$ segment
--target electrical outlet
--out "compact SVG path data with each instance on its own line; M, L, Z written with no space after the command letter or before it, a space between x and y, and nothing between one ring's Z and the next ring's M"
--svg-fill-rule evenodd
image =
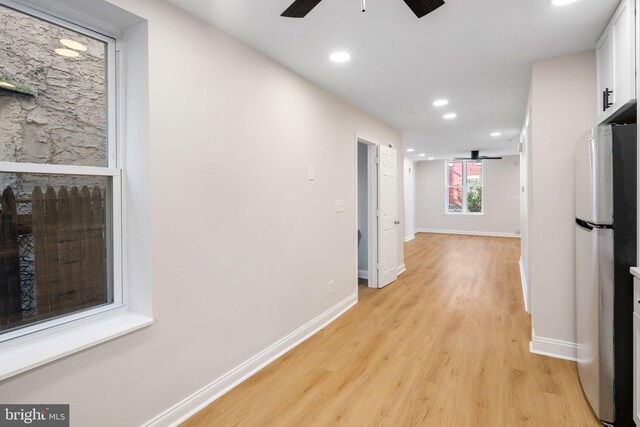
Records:
M344 201L342 200L335 200L334 206L335 212L343 212L344 210Z
M330 280L328 284L329 295L333 295L335 291L334 281L332 280Z

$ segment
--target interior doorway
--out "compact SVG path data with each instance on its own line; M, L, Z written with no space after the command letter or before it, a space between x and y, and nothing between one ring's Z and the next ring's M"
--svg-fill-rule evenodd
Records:
M357 270L358 284L372 288L378 288L377 252L378 240L378 227L376 210L377 206L377 166L376 162L377 152L377 143L369 138L358 136L356 140L356 185L357 203L356 216L357 238Z
M358 225L357 229L358 239L358 284L368 286L369 277L368 264L368 259L369 251L368 244L369 240L368 225L368 149L367 144L358 141L357 146L357 163L358 167L357 186L358 190L357 194L358 204Z

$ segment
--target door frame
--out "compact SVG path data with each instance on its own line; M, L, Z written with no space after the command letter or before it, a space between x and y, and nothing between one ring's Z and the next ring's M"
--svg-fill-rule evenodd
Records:
M366 136L360 133L356 133L354 146L355 160L355 193L356 197L355 210L355 230L358 230L358 205L357 201L358 189L358 144L361 143L367 145L367 180L368 204L367 208L368 212L368 244L367 248L368 254L368 288L378 288L378 271L377 267L378 259L378 219L377 215L378 197L378 193L377 182L378 178L377 157L377 148L379 144L376 139ZM356 231L355 246L356 260L355 273L356 291L358 284L358 240Z

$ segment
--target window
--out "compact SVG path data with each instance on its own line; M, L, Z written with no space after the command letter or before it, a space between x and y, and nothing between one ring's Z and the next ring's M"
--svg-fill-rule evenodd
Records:
M447 192L446 207L446 213L478 214L482 214L483 210L482 195L482 172L483 166L482 161L465 160L463 161L451 161L446 163L446 188Z
M115 40L51 17L22 8L16 9L0 5L0 74L0 342L58 324L99 313L122 305L121 248L121 174L116 153L115 98Z

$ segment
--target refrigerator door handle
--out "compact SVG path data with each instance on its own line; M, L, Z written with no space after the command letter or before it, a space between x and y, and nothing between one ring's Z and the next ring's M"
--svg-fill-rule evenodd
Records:
M586 222L580 219L576 219L576 225L586 231L591 232L594 228L593 226Z

